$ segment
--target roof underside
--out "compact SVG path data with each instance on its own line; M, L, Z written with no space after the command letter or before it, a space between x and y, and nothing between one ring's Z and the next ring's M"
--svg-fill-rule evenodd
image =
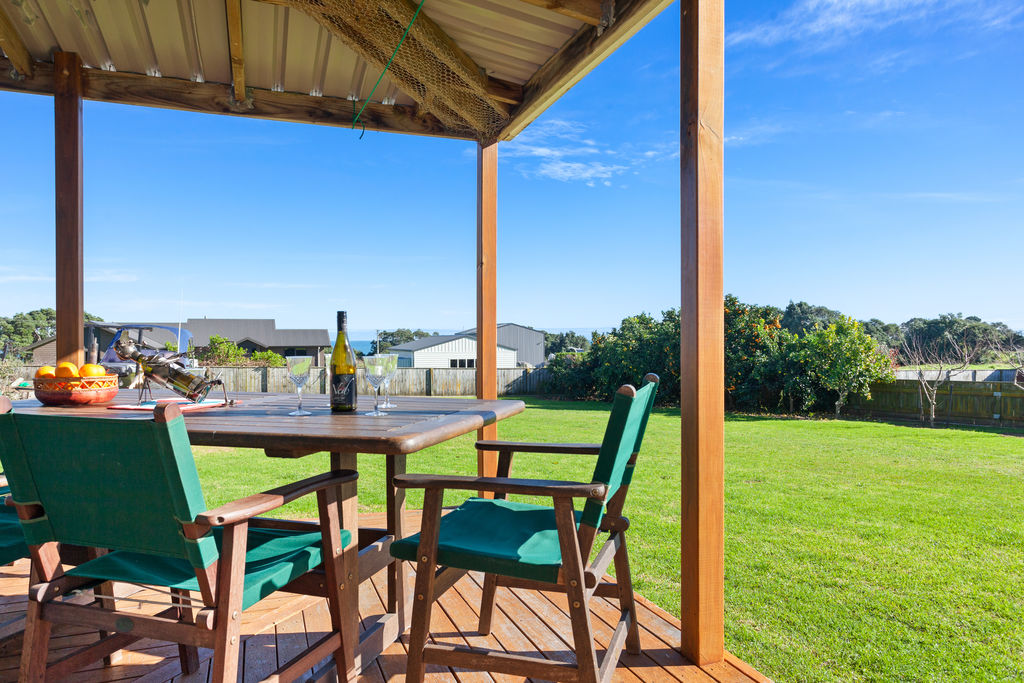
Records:
M510 138L669 3L665 0L425 0L419 12L416 0L0 0L1 89L53 93L52 52L77 52L85 68L84 96L88 99L348 126L361 108L358 127L488 141Z

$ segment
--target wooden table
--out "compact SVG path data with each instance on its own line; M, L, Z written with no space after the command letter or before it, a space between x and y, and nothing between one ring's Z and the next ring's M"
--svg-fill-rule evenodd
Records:
M296 406L295 394L231 393L238 405L183 413L191 444L262 449L270 457L296 458L323 451L331 452L330 468L358 470L357 455L386 455L387 525L384 529L357 528L357 510L351 502L343 512L344 524L358 539L359 583L388 568L388 611L361 634L356 659L357 672L404 632L409 622L411 599L406 586L404 566L389 555L391 541L404 536L405 492L392 486L393 477L406 471L407 455L522 412L526 408L522 401L493 401L423 397L397 397L387 416L377 417L362 415L373 406L372 397L359 397L359 411L349 414L331 414L327 395L304 395L302 407L313 414L306 417L287 416ZM103 406L46 407L33 399L14 402L15 411L21 413L128 419L152 419L150 412L111 410ZM354 600L347 614L356 629L358 618L358 591L347 591ZM112 403L135 403L137 391L122 390ZM171 394L156 392L158 398Z

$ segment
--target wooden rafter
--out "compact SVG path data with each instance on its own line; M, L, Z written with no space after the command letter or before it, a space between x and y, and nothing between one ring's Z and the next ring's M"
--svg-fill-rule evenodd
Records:
M323 97L253 88L246 90L251 102L240 103L234 99L230 86L214 83L198 83L181 79L153 77L123 72L112 72L87 68L83 72L83 99L170 109L342 127L352 127L353 103L345 99L333 97ZM370 103L362 113L359 126L371 130L472 140L474 135L463 130L451 130L435 116L404 105L385 105ZM54 91L53 66L47 63L37 62L34 79L21 80L10 76L11 61L0 57L0 89L52 95Z
M12 22L0 6L0 47L7 56L15 69L23 76L30 79L33 75L33 61L30 54Z
M241 7L241 0L225 0L229 45L233 91L236 101L243 102L247 99L246 94Z
M601 0L522 0L523 2L555 12L584 22L593 26L598 26L602 24L602 13Z
M670 4L673 0L617 0L615 21L605 30L599 31L597 26L584 26L566 44L543 65L523 87L523 97L521 105L513 111L510 122L500 133L500 140L510 140L608 56Z

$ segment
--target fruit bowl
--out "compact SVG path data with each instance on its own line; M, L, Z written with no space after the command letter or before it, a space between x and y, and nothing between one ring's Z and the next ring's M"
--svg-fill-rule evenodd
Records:
M107 402L113 399L118 391L118 376L114 374L84 377L37 377L33 379L35 398L46 405L75 405Z

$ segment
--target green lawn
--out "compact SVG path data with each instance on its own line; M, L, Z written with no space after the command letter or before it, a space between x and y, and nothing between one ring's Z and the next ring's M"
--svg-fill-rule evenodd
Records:
M925 429L866 422L765 419L731 415L726 424L726 646L776 681L925 680L1022 680L1024 666L1024 439L982 431ZM631 520L631 554L637 591L678 615L679 411L658 411L651 419L627 510ZM273 461L254 451L196 448L198 466L211 505L326 469L325 454L294 461ZM527 399L528 411L499 425L500 438L516 440L599 441L606 417L604 405ZM467 436L410 457L409 470L475 474L474 438ZM516 476L587 479L593 468L590 457L522 455L513 467ZM360 505L365 511L383 509L383 462L364 455L360 465ZM312 501L286 511L293 516L314 516Z

